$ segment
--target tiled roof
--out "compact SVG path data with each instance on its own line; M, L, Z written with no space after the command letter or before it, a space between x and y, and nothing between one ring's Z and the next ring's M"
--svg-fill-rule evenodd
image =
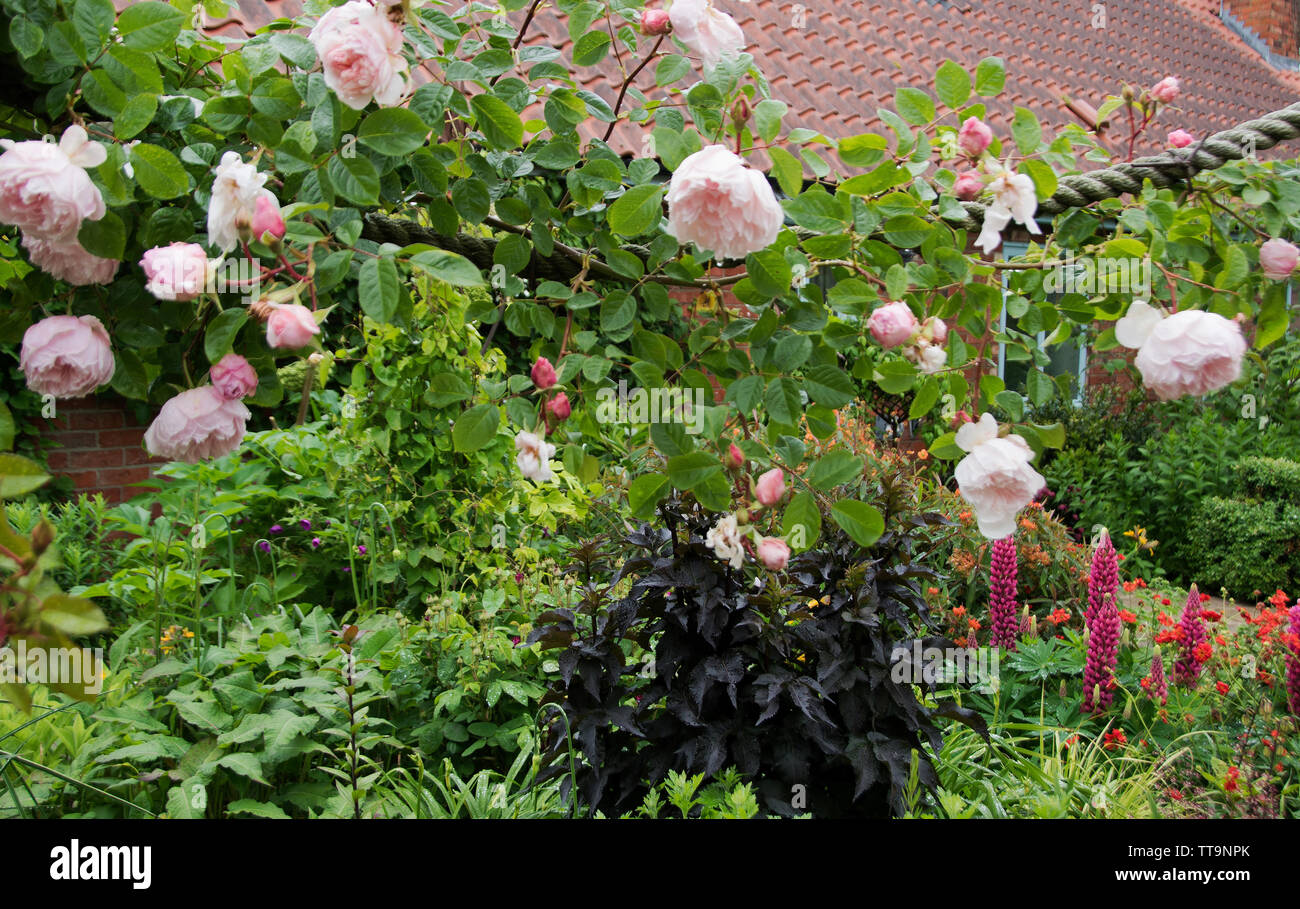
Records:
M1218 0L1135 0L1106 4L1103 28L1091 0L805 0L716 0L718 7L736 17L771 84L773 95L791 107L785 124L815 129L832 139L883 128L876 116L878 107L891 106L895 89L905 84L928 88L937 65L948 58L971 68L984 56L999 56L1006 62L1007 90L988 105L990 123L999 134L1007 134L1014 106L1028 107L1050 128L1077 121L1061 102L1064 95L1096 107L1127 80L1143 88L1168 75L1178 75L1184 87L1177 108L1164 115L1143 151L1159 149L1168 130L1181 126L1199 137L1300 100L1300 73L1274 69L1217 19ZM299 15L302 5L296 0L239 0L240 13L210 29L229 36L256 29L274 17ZM565 19L546 4L536 15L525 43L570 48ZM612 55L598 68L582 71L584 85L612 102L622 78ZM640 125L624 124L611 141L621 151L638 151L643 143Z

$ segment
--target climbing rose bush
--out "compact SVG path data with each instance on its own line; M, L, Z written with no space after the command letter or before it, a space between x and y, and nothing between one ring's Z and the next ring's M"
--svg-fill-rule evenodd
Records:
M1197 95L1173 75L1146 89L1120 85L1096 113L1131 133L1110 146L1079 125L1048 135L1029 109L1005 119L991 105L1009 79L1002 59L943 63L928 86L900 85L871 132L826 135L789 117L789 103L750 53L730 0L555 5L320 2L243 40L218 39L194 29L178 9L148 0L118 12L105 0L69 0L60 23L45 5L22 10L17 63L30 87L0 158L0 220L22 236L5 290L13 339L52 318L99 320L59 341L38 332L23 367L32 388L67 397L104 387L160 410L150 450L184 459L237 446L248 413L287 403L278 370L309 355L353 349L376 326L403 326L423 285L481 291L464 318L519 365L545 362L551 372L438 389L460 412L440 442L461 458L513 437L520 476L541 483L614 483L637 518L679 493L715 516L724 557L809 547L817 541L814 503L861 545L871 545L884 522L871 503L838 498L861 464L854 454L784 440L827 439L864 382L909 401L909 419L937 423L927 454L956 463L956 479L988 535L1001 537L1041 481L1031 460L1064 442L1062 427L1034 416L1068 390L1049 373L1053 345L1091 343L1099 353L1140 336L1138 366L1157 396L1201 394L1235 381L1247 345L1264 351L1287 331L1286 280L1293 274L1300 210L1291 165L1246 157L1188 181L1184 150L1153 164L1172 185L1135 184L1115 199L1078 195L1080 171L1128 160L1161 129L1170 103ZM1054 271L1088 256L1151 261L1156 280L1140 300L1125 287L1062 296L1047 288ZM716 394L653 421L633 407L598 416L621 382L647 390ZM791 488L731 529L741 469L789 478ZM1032 239L1024 257L1005 259L1004 234L1015 223ZM995 370L1001 356L1024 364L1024 388L1009 389ZM569 34L564 50L537 29L542 21ZM1021 321L991 345L1004 309ZM972 427L946 431L958 411L980 417ZM649 452L633 465L615 452ZM613 82L589 79L603 65Z
M20 367L23 371L29 388L37 393L52 395L56 398L76 398L85 396L111 381L115 368L109 337L101 321L92 315L80 316L53 316L36 323L25 332L20 352Z

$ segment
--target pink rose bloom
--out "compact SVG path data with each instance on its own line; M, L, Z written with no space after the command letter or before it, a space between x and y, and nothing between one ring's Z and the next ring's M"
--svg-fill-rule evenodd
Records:
M1177 129L1170 132L1167 139L1169 146L1176 148L1182 148L1187 147L1194 143L1195 139L1193 135L1182 129Z
M551 387L557 383L557 374L549 360L544 357L539 357L535 362L530 373L531 379L536 387L543 390Z
M775 241L784 221L784 214L770 186L762 173L745 165L742 159L721 145L711 145L687 157L672 175L666 197L668 205L668 232L682 243L693 243L720 258L738 259L765 248Z
M993 136L991 128L976 117L969 117L963 123L958 132L958 146L961 152L968 157L975 158L979 157L990 146Z
M245 357L229 352L210 368L210 375L212 383L226 399L237 400L255 394L259 382L256 371Z
M755 493L758 500L763 506L770 507L778 503L785 494L785 484L783 471L779 468L773 468L760 476L756 484Z
M744 48L746 43L742 30L731 16L716 9L712 0L674 0L668 12L673 32L688 49L699 56L706 70L711 69L726 57L738 55Z
M85 170L103 163L108 155L103 147L90 141L83 127L74 125L67 128L57 145L42 141L13 142L7 139L0 140L0 147L7 149L0 157L0 223L7 223L51 241L69 241L74 239L84 219L99 220L107 211L101 194Z
M19 362L29 388L38 394L48 394L58 398L78 398L89 394L99 387L110 382L115 372L115 364L109 337L103 325L96 317L88 315L78 317L62 315L46 318L29 326L23 337Z
M646 10L641 19L641 29L643 34L650 36L657 36L667 34L672 28L671 18L668 12L662 9L655 8Z
M1296 267L1300 252L1296 246L1285 240L1278 238L1273 238L1262 244L1259 253L1259 264L1265 275L1270 279L1276 281L1286 280L1291 276Z
M273 309L267 322L266 338L268 346L274 349L297 349L308 345L314 336L320 333L320 329L311 310L300 304L273 304Z
M148 292L159 300L174 301L189 301L199 296L206 287L208 260L203 247L194 243L174 242L165 247L155 247L145 252L140 264L146 275Z
M745 460L743 453L739 447L733 443L729 444L727 464L731 469L738 469L743 465Z
M325 13L308 35L321 62L326 83L348 107L358 110L365 108L372 99L382 107L396 106L406 89L407 62L402 56L403 38L400 28L383 12L364 0L352 0Z
M953 191L957 198L964 201L973 200L979 196L984 187L983 181L975 171L967 170L959 174L954 182Z
M562 422L570 416L571 412L571 406L566 394L562 392L552 398L547 404L547 409L557 420Z
M945 342L948 335L948 327L943 319L936 316L931 316L926 319L921 327L921 335L934 343L941 344Z
M886 349L891 349L909 341L918 328L918 322L910 307L904 302L899 301L889 303L874 310L868 320L868 327L873 338Z
M1239 378L1246 345L1238 324L1217 314L1198 310L1184 310L1167 317L1144 301L1135 300L1115 327L1116 338L1123 346L1139 349L1135 362L1146 386L1161 400L1170 400L1189 394L1199 396L1229 385Z
M549 481L553 475L550 466L550 459L555 455L556 447L534 433L521 431L517 435L515 441L517 452L517 464L522 474L527 478L540 482Z
M145 448L153 456L192 464L204 459L221 457L236 450L245 434L247 421L251 414L241 401L228 399L214 386L203 386L182 392L166 402L144 436Z
M256 198L251 225L252 236L260 241L266 233L277 239L283 238L286 228L277 199L269 193L260 195Z
M1153 99L1158 102L1168 104L1175 100L1180 91L1180 86L1179 81L1176 77L1170 76L1161 80L1150 90L1150 94Z
M785 568L789 560L790 552L788 545L781 538L765 537L760 540L757 549L758 557L768 569L774 571L779 571Z
M120 264L118 260L101 258L86 251L75 238L65 241L47 239L35 233L25 233L21 243L28 251L32 264L58 279L77 286L84 286L109 283L113 278Z
M998 424L991 413L985 412L979 422L965 424L957 431L955 441L958 447L969 453L956 466L955 475L961 494L974 508L980 533L990 539L999 539L1014 533L1016 513L1030 502L1045 485L1044 479L1029 463L1035 455L1027 442L1018 435L999 436Z

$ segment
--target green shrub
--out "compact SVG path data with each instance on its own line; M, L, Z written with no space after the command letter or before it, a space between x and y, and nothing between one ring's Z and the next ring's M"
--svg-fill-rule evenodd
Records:
M1300 463L1280 458L1250 457L1237 462L1238 488L1243 497L1300 504Z
M1235 598L1253 599L1253 591L1291 590L1300 579L1300 506L1291 503L1246 501L1210 496L1200 502L1190 523L1189 553L1196 568L1196 580L1204 590L1216 591L1224 587Z

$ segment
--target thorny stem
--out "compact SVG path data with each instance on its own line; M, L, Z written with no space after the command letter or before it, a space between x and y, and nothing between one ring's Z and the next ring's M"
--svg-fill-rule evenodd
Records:
M648 54L641 62L625 79L617 96L613 110L614 114L614 119L610 121L602 140L607 143L617 123L617 118L626 94L631 84L655 56L666 35L660 35Z

